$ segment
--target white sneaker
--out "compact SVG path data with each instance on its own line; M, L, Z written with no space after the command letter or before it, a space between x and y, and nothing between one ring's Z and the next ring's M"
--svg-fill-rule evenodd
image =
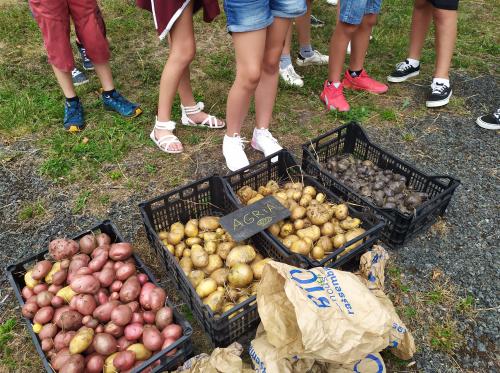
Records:
M289 64L285 69L281 69L281 67L279 72L282 79L288 84L294 86L301 87L305 84L304 83L301 77L301 76L296 73L292 64Z
M315 50L313 52L313 56L309 57L304 57L299 54L296 60L297 65L301 66L318 65L323 65L328 64L329 60L329 56L321 54L319 51Z
M327 3L334 6L338 4L338 0L326 0Z
M266 157L279 151L282 149L278 142L272 135L268 129L259 129L255 128L253 133L253 137L251 142L251 146L255 149L264 153L265 158ZM277 161L279 157L273 157L271 160L273 163Z
M248 142L236 134L232 137L225 135L223 142L223 154L225 158L227 166L231 171L236 171L243 168L248 166L249 162L247 157L244 151L244 142Z

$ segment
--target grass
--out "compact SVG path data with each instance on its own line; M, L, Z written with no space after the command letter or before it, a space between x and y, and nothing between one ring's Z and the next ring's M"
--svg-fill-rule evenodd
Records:
M46 210L42 201L37 201L33 203L26 206L22 208L18 215L18 220L21 221L26 221L31 220L37 217L42 216L45 214Z
M13 331L16 325L16 319L8 319L0 325L0 364L11 369L15 369L17 366L14 351L9 345L9 342L13 340L15 335Z

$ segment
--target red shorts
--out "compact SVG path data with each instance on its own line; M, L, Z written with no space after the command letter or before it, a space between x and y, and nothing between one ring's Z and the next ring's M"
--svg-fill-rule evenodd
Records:
M74 24L76 33L80 42L85 48L88 56L91 61L97 64L109 62L110 55L108 42L105 35L105 26L98 6L96 0L29 0L32 11L42 33L50 64L63 71L70 72L74 67L74 63L73 52L70 41L70 17Z

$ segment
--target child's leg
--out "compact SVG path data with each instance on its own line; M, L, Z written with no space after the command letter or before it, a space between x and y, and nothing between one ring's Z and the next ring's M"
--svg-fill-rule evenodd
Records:
M457 10L452 10L433 8L433 15L435 26L436 39L435 43L436 55L436 63L435 67L434 78L438 78L449 79L449 72L457 35Z
M376 24L377 16L376 14L368 14L364 16L362 23L359 26L357 30L353 33L351 41L351 55L349 65L349 70L354 71L359 71L363 69L364 62L365 58L368 48L369 44L369 40L372 30L373 26Z
M307 11L303 16L297 17L295 21L297 29L298 38L299 46L301 47L311 45L311 35L310 37L311 23L310 19L311 15L311 0L307 0Z
M261 77L261 69L266 42L266 28L248 32L234 32L232 35L236 58L236 78L228 94L226 116L227 127L226 136L233 136L240 133L244 120L248 113L251 97L255 92Z
M105 63L94 63L94 68L96 73L100 80L102 88L105 91L111 91L115 88L114 85L111 69L108 61Z
M73 83L71 72L69 72L63 71L57 68L56 66L52 65L52 68L63 93L66 98L72 98L77 96L75 90Z
M290 19L275 17L273 24L268 27L265 48L265 52L263 58L262 71L260 81L255 92L256 128L268 128L271 120L274 105L276 97L278 83L279 61L284 41L291 22Z
M358 27L359 26L347 23L340 20L336 26L330 41L329 52L330 59L329 60L329 69L328 80L335 83L340 82L340 78L342 73L345 60L347 46L349 43Z
M415 0L413 12L410 39L409 55L407 56L411 59L420 60L421 54L425 40L432 18L433 5L427 0Z
M292 40L293 28L292 24L290 24L287 32L286 36L282 53L282 55L286 55L290 56L291 52L291 44Z

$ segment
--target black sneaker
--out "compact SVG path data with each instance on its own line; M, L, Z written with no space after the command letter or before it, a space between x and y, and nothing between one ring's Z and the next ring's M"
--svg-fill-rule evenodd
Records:
M500 130L500 109L499 107L496 111L491 114L486 115L478 117L476 121L476 124L481 127L487 129L496 130Z
M324 22L318 19L318 18L311 14L310 18L310 22L312 27L322 27L324 26Z
M452 95L452 91L451 87L445 84L436 82L431 84L431 92L426 102L426 106L430 108L439 107L446 105L449 101Z
M93 64L87 55L86 50L83 46L77 42L76 41L76 45L80 54L82 61L83 68L86 70L94 70L94 68Z
M395 83L402 82L412 77L419 75L420 69L420 64L416 67L410 64L408 60L406 60L397 64L395 70L391 74L391 75L387 77L387 81Z

